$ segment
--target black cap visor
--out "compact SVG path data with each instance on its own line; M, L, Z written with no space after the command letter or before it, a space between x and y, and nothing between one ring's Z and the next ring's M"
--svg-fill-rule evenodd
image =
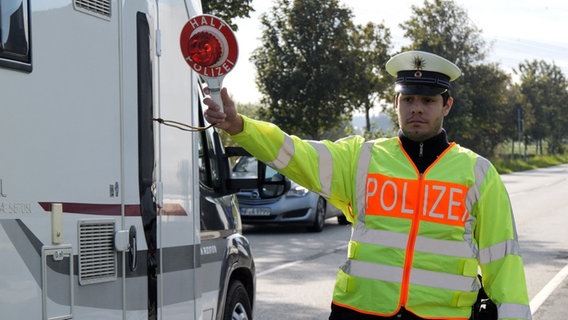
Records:
M442 87L432 86L426 85L404 84L395 84L395 92L407 95L435 96L439 95L447 91L449 89Z

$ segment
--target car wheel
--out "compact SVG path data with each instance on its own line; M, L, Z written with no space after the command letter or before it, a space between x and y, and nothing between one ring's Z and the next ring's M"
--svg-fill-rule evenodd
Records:
M250 298L243 284L239 281L235 281L231 283L231 284L227 294L227 298L224 313L223 320L247 320L252 319L252 310L251 305Z
M325 224L326 210L326 201L321 197L319 197L318 200L316 208L315 218L313 223L312 226L310 226L309 230L313 232L321 232L323 229Z

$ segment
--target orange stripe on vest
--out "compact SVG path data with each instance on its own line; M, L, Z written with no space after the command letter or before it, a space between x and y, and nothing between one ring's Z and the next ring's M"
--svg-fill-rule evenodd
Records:
M366 215L374 215L413 219L418 212L419 219L449 225L463 227L468 216L468 212L465 203L467 192L467 187L459 184L438 181L418 180L394 178L379 174L368 174L367 179L366 202Z

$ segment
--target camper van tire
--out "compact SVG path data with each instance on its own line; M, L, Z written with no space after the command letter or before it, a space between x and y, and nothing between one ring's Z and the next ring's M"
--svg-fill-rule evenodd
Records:
M252 320L252 310L250 298L244 285L240 281L236 280L232 282L227 294L227 303L225 307L224 315L223 320Z

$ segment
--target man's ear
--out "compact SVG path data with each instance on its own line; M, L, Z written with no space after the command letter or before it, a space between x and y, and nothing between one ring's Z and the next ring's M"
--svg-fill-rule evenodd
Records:
M447 116L449 113L452 107L453 103L453 98L451 97L450 96L446 102L447 103L443 106L443 110L444 116Z
M398 105L398 98L400 94L401 93L397 93L398 94L395 94L394 100L393 102L395 111L397 109Z

